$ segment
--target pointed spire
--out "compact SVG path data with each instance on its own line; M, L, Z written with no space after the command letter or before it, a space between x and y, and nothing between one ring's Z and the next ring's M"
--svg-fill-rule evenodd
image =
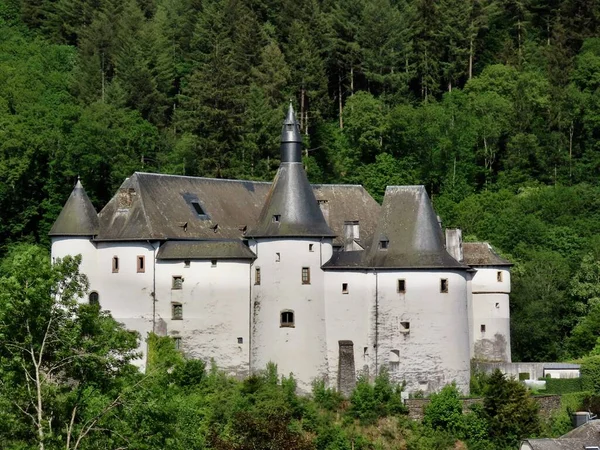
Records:
M301 162L301 149L302 139L297 120L296 119L291 100L290 102L287 115L283 123L281 138L281 162Z
M77 183L55 222L49 233L50 236L95 236L98 232L99 226L99 222L97 214L91 202L84 189L79 176Z
M247 236L258 237L333 237L334 234L327 224L315 197L301 161L301 143L302 139L291 102L284 123L281 138L281 164L255 228L247 233Z

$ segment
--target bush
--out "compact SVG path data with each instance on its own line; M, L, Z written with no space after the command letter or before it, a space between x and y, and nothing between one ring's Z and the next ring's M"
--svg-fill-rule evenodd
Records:
M546 389L545 394L557 394L561 395L563 394L579 392L583 391L582 378L560 379L546 378Z
M442 430L457 434L462 434L463 422L462 405L459 392L454 383L445 387L438 393L432 394L430 402L426 407L424 412L423 423L437 430Z
M394 414L403 414L407 412L406 408L401 399L401 393L404 386L395 384L390 381L388 372L383 368L376 378L373 386L364 375L360 377L350 399L350 407L347 412L349 416L359 420L364 424L372 424L379 418Z
M591 391L595 394L600 394L600 356L592 356L583 359L581 363L581 372L582 388L587 391Z

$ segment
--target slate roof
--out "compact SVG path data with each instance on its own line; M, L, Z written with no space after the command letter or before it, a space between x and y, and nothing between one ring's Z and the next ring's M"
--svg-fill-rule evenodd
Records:
M329 227L323 216L305 172L302 163L297 162L289 163L282 162L266 200L256 226L247 233L250 237L335 237L334 233ZM278 221L274 221L274 216L278 216Z
M99 220L96 212L79 179L74 188L49 233L50 236L93 236L97 234L99 227Z
M523 444L528 444L532 450L583 450L587 447L595 447L600 446L600 420L592 420L572 430L559 438L553 439L532 439L524 440L521 445L521 449L528 448Z
M248 227L256 222L271 183L140 173L136 173L123 183L118 193L114 196L100 213L100 230L96 240L201 239L223 239L240 238L243 234L243 227ZM206 214L202 215L196 212L193 203L197 203Z
M281 163L262 210L256 226L247 232L249 237L335 237L334 233L329 227L322 213L306 175L301 159L301 145L302 139L291 103L283 124L281 136Z
M168 241L160 246L157 256L157 260L193 260L216 259L222 260L233 259L237 260L242 259L256 259L256 255L240 240L213 240L209 241Z
M464 263L473 266L512 266L512 263L501 257L496 253L489 243L483 242L469 243L465 242L463 245L463 257Z
M450 269L467 270L469 267L457 261L448 254L444 247L443 234L424 186L390 186L386 190L377 226L369 249L362 252L362 259L359 263L356 255L336 254L324 267L329 269L344 268L368 268L395 269L410 268L433 269L443 268ZM387 241L387 248L380 248L380 241Z

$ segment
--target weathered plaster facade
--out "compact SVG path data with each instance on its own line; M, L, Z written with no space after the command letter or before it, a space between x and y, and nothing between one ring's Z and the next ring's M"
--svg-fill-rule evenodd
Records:
M145 338L149 332L172 337L186 356L212 360L228 374L242 378L274 361L282 375L294 374L300 391L308 392L314 379L320 379L348 394L361 374L373 378L385 367L395 382L406 381L408 391L435 391L454 380L465 394L468 390L471 358L510 362L509 314L510 264L497 256L487 244L463 244L459 230L449 230L446 240L423 186L389 186L380 207L361 186L309 185L301 161L301 138L291 108L282 131L282 164L273 184L137 173L126 180L110 202L97 215L79 181L51 231L53 258L82 254L81 270L89 276L91 296L128 328L140 332L141 366L147 353Z

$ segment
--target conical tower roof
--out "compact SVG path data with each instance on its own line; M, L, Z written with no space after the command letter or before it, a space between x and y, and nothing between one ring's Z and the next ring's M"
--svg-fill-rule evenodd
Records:
M311 186L307 178L301 159L301 136L291 103L284 121L281 138L281 163L255 228L246 234L251 237L333 237L334 233L327 224L315 197Z
M93 236L98 233L99 225L98 216L79 179L78 180L72 192L51 229L49 235L52 236Z
M469 267L453 259L445 249L442 231L424 186L389 186L386 190L379 221L368 256L368 265L372 267L391 268L435 268L465 269Z

